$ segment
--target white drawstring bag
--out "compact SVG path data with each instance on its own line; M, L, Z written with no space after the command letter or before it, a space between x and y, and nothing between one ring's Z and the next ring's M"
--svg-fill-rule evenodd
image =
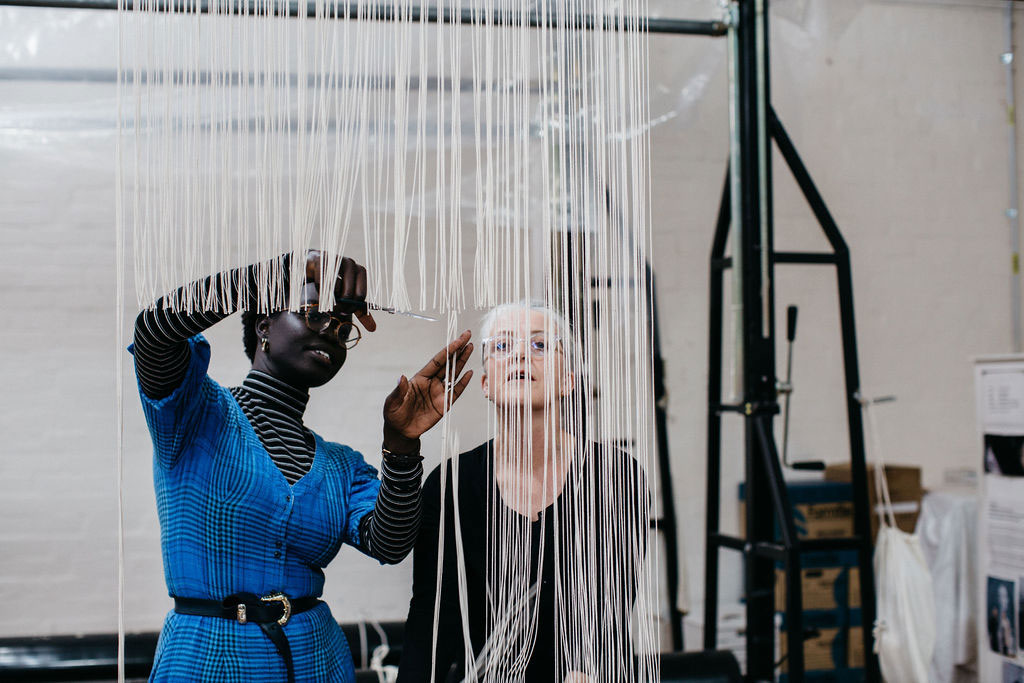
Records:
M862 401L863 412L874 450L874 476L880 521L874 557L876 588L876 620L874 626L874 652L878 655L882 676L889 683L928 683L928 674L936 640L935 609L932 579L917 537L897 528L876 433L869 416L868 401Z

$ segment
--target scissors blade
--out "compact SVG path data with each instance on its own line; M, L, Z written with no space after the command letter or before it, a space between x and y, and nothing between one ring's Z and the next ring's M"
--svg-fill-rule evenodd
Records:
M349 299L340 299L335 302L339 304L351 305L364 311L374 311L396 315L400 315L431 322L438 322L437 318L421 314L389 307L382 306L374 303Z
M382 307L370 304L369 309L396 315L400 315L431 322L438 322L437 318L421 314L396 309L392 307Z

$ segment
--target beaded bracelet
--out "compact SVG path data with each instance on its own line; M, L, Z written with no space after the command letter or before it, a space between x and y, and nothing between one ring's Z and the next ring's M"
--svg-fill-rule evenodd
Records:
M395 464L403 463L422 462L424 458L418 451L413 453L394 453L382 445L381 451L384 458Z

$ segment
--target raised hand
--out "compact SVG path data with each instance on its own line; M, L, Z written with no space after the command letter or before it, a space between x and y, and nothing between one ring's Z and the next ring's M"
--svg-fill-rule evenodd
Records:
M472 370L461 374L473 350L473 345L470 341L471 333L467 330L441 350L417 373L411 378L401 377L397 386L385 400L383 411L385 447L394 452L408 452L416 449L416 440L438 422L452 404L462 395L473 374Z
M361 301L366 301L367 281L366 269L349 257L342 257L333 289L335 302L342 299ZM306 283L314 285L318 296L322 289L322 266L323 256L321 252L316 250L311 250L306 253L305 276ZM376 323L372 316L365 308L357 309L337 303L334 308L336 313L354 315L366 330L371 332L376 330Z

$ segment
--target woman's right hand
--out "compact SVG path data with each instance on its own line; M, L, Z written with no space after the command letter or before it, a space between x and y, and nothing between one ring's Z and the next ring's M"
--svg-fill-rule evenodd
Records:
M346 299L362 302L366 300L367 286L366 269L351 258L342 257L333 289L335 301ZM305 267L305 282L315 285L318 297L322 290L322 269L323 253L317 250L308 250ZM354 315L366 330L372 332L376 330L375 320L365 307L359 308L335 303L334 312Z

